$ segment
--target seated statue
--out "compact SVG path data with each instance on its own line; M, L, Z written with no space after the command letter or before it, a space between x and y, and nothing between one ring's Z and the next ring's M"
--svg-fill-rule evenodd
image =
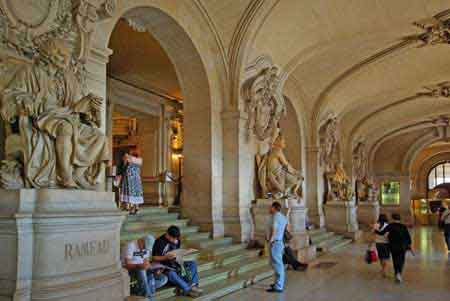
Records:
M335 165L334 171L329 172L325 173L325 176L327 184L327 201L350 201L353 193L351 187L351 183L341 163Z
M10 140L17 142L13 152L7 147L6 152L8 164L4 162L3 165L10 168L1 168L1 185L6 188L22 186L36 188L62 187L69 188L92 188L99 183L105 166L110 161L110 150L107 137L99 130L101 117L102 99L91 94L84 97L81 93L81 80L71 64L73 50L66 40L54 38L47 41L40 47L38 55L31 64L23 64L6 84L0 95L0 114L7 127L6 146ZM17 169L14 174L11 167L14 160L20 168L21 179L17 179Z
M302 197L301 192L301 186L304 179L301 175L300 172L293 168L287 160L284 154L283 150L285 147L285 141L282 135L280 133L273 143L271 148L268 153L262 156L257 155L257 163L259 182L262 192L263 197L267 197L271 194L277 199L285 197L293 196L298 198Z

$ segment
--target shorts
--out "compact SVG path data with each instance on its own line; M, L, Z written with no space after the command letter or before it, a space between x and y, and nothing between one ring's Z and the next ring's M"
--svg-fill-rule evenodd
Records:
M378 255L378 258L381 260L386 260L390 258L390 249L388 244L386 243L376 243L376 247Z

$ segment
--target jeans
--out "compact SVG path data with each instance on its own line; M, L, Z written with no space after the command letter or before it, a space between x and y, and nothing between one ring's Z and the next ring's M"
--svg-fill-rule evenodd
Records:
M450 224L445 224L444 227L444 233L445 241L447 245L448 252L450 252Z
M185 261L184 264L185 269L189 271L190 274L192 279L187 279L182 277L175 271L170 271L166 272L168 279L169 282L182 290L184 294L188 293L194 285L198 285L199 281L196 262L192 261Z
M283 290L284 288L285 276L285 269L283 261L284 245L282 241L274 241L270 246L270 262L275 273L275 279L274 288L279 290Z
M168 277L163 274L155 275L151 270L135 269L129 271L130 276L134 276L137 280L142 292L142 295L146 297L150 297L154 295L157 289L164 286L168 281Z

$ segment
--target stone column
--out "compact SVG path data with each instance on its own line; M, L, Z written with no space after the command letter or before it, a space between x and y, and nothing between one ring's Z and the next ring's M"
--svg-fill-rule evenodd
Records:
M240 112L234 111L222 113L224 129L224 139L223 146L224 150L223 181L223 218L225 235L233 237L237 241L249 241L252 236L252 224L250 212L251 200L254 200L254 189L253 185L255 177L255 164L254 160L255 148L252 142L247 141L247 118Z
M325 227L325 219L322 206L323 200L323 194L318 194L319 190L323 191L323 189L318 189L318 185L324 181L320 181L321 174L318 169L319 169L318 163L319 157L319 148L314 146L315 147L306 147L306 161L305 172L306 184L307 184L305 196L307 208L308 208L308 215L310 222L314 224L319 227Z
M160 174L166 170L168 170L169 162L170 151L169 146L169 135L170 117L168 113L164 104L161 104L161 111L159 121L158 149L159 156L158 157L158 174ZM167 196L168 184L160 183L158 185L158 196L159 194L158 203L160 205L168 205L167 200Z
M20 190L0 190L0 264L2 268L0 272L0 300L32 301L36 300L63 301L83 301L87 300L108 301L123 301L126 296L124 289L127 284L127 275L122 273L120 258L120 228L125 215L117 209L113 197L113 193L76 190L22 189Z

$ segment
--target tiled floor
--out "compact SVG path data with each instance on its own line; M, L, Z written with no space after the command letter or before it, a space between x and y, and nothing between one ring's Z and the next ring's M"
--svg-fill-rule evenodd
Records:
M305 272L288 271L286 288L283 294L269 294L264 291L273 280L269 279L254 286L223 298L223 301L249 300L254 301L268 301L272 300L281 301L290 300L303 301L427 301L450 301L450 265L447 260L446 248L441 233L437 229L422 227L412 231L415 252L415 256L409 255L404 273L404 283L400 284L394 283L393 276L387 279L383 278L379 275L379 264L366 265L363 258L367 245L361 243L353 245L339 253L319 258L319 262L338 262L335 266L325 264L322 268L314 267ZM392 264L389 268L392 272Z

